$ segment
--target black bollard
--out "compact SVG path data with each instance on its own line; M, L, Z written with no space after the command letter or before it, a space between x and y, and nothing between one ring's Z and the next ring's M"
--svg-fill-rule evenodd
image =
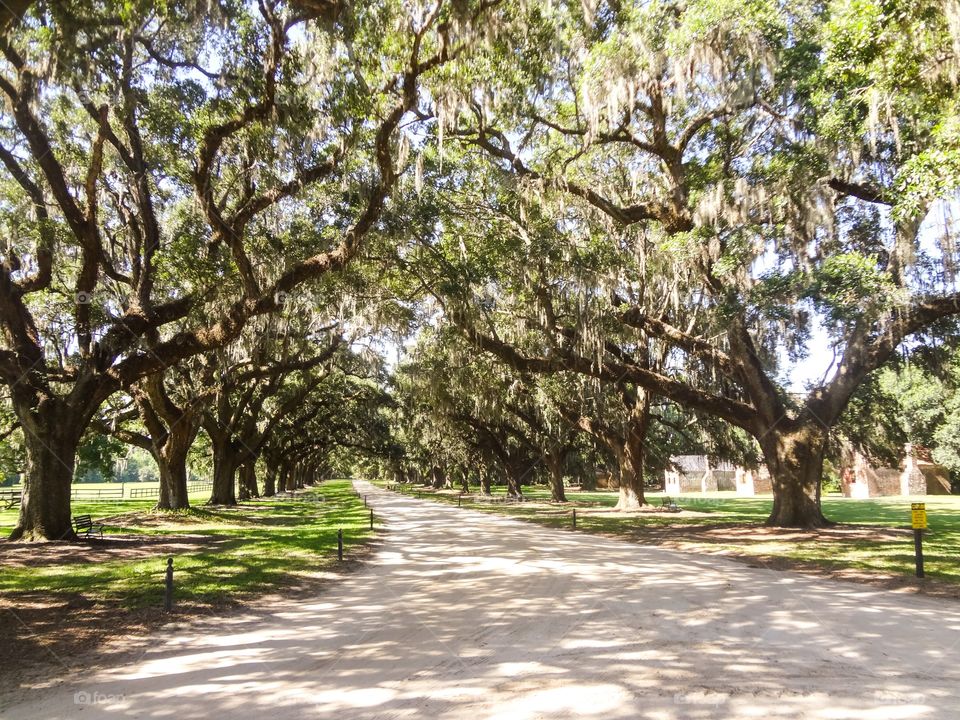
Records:
M167 562L165 582L165 597L164 606L166 611L172 611L173 605L173 557L168 557Z
M576 510L574 507L572 514L572 525L573 529L576 529Z
M367 507L367 497L365 494L363 497L364 505L364 507Z
M338 529L337 533L338 555L338 561L343 561L343 534L342 529Z
M370 529L373 530L374 528L374 512L372 508L370 510Z

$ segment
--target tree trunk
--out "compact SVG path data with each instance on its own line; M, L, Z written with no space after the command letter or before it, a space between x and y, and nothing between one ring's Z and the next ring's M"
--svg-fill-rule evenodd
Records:
M156 509L171 510L189 509L187 461L189 451L197 432L188 427L181 428L173 427L162 448L153 454L160 473L160 497Z
M268 467L264 481L264 497L272 497L276 495L277 487L277 470L276 465L271 462Z
M480 491L482 495L489 496L491 495L491 482L490 473L487 468L481 468L479 477L480 485Z
M774 497L773 508L766 524L779 527L817 528L834 524L822 515L820 498L823 461L826 444L826 431L818 425L812 424L781 432L771 432L761 439L761 445L771 476Z
M249 460L240 466L239 473L239 493L238 498L240 501L249 500L260 495L259 494L256 483L255 466L253 460Z
M549 470L549 479L551 491L551 499L555 502L567 502L564 486L564 463L565 451L556 451L545 454L545 461Z
M247 465L241 465L238 469L238 489L237 496L238 502L243 502L251 498L249 487L246 476L247 474Z
M236 469L238 465L236 455L230 445L229 440L218 440L211 438L213 444L214 454L213 489L208 505L236 505L235 482Z
M431 484L434 489L442 489L446 482L446 476L443 470L437 466L434 466L431 471Z
M518 498L522 497L522 484L523 472L518 462L509 462L506 467L507 491L510 496Z
M169 476L170 469L167 465L161 453L154 451L150 453L158 467L160 483L158 501L154 509L157 510L166 510L171 509L171 482Z
M168 510L177 510L190 508L188 496L187 484L186 451L182 454L169 455L165 453L156 458L160 474L160 498L157 505L157 509Z
M644 487L644 449L649 421L649 394L638 390L638 395L632 407L627 421L623 449L619 455L620 465L619 499L615 509L623 511L636 510L645 504Z
M48 399L36 409L22 409L17 413L24 430L23 437L26 453L24 488L18 522L10 536L10 540L76 540L71 514L71 489L80 430L85 424L69 415L60 401Z

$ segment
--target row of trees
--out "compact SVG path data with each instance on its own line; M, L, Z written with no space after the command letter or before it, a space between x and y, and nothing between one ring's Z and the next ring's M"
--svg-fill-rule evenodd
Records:
M238 470L247 488L255 457L314 457L319 439L339 435L340 407L328 415L319 397L353 397L353 338L387 327L421 335L419 355L395 377L394 435L461 444L453 456L500 468L515 481L542 460L560 498L564 447L586 462L598 446L618 463L622 509L642 504L644 481L688 429L702 447L732 447L767 464L775 485L771 524L811 527L825 524L818 497L824 456L854 397L896 355L953 335L960 307L953 228L934 233L928 219L955 206L960 169L959 14L954 0L878 0L780 3L770 0L530 3L504 0L356 3L327 0L162 6L102 1L84 7L53 1L16 6L2 18L0 189L6 246L0 284L0 371L26 452L27 489L15 537L64 537L70 534L69 488L81 439L97 431L151 450L167 489L162 505L182 505L182 459L201 428L212 445L216 502L230 502ZM788 391L787 364L810 353L833 355L828 373L801 396ZM435 477L442 469L420 441L408 443L407 454ZM382 454L392 443L381 440L355 443ZM291 311L289 298L315 298Z
M466 52L491 23L508 31L513 20L492 2L442 3L426 8L403 2L357 4L315 0L285 3L36 2L13 7L0 40L0 90L4 104L0 138L5 246L0 283L0 374L26 452L25 491L15 538L62 538L72 536L69 498L78 447L86 432L108 432L152 451L164 482L163 506L183 506L183 458L202 425L214 448L214 502L232 502L234 473L264 455L305 458L311 473L318 469L311 456L343 421L324 422L336 400L360 392L343 379L354 371L345 359L338 375L317 371L343 340L316 339L314 328L294 324L284 339L261 345L260 338L307 283L329 298L375 228L408 160L409 137L422 122L423 83ZM345 333L354 315L337 311L327 315ZM101 418L106 406L116 406L115 418ZM322 432L304 437L319 422Z
M399 479L429 481L436 486L480 484L482 492L489 492L493 482L505 481L509 494L522 495L524 485L540 482L549 484L553 501L566 502L564 483L573 479L589 486L602 474L620 488L620 509L632 509L643 503L645 487L659 484L673 454L692 452L738 458L755 465L756 461L744 436L707 416L699 417L668 400L651 400L627 382L606 384L573 372L534 374L521 372L489 355L478 355L468 341L449 327L423 334L407 360L392 377L399 431L393 439L405 452L400 458L388 458L383 471Z
M643 3L553 4L505 50L478 96L476 79L490 68L489 58L464 70L462 89L435 118L448 139L426 162L424 188L406 220L420 244L393 261L433 295L443 319L477 347L520 375L588 378L625 403L631 415L623 430L621 508L642 503L642 476L654 406L667 402L690 414L718 419L749 436L775 487L772 524L813 528L827 523L819 505L823 462L852 401L877 371L923 348L935 338L953 339L960 302L956 280L956 227L931 221L955 211L960 172L957 5L943 2L730 2ZM799 394L789 388L788 363L814 354L824 359L825 375ZM588 417L592 423L608 419L606 408Z

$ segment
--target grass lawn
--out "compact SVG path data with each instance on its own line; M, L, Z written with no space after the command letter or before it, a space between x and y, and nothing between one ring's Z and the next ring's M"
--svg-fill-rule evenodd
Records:
M556 528L572 529L572 509L577 508L577 530L614 535L642 543L665 545L693 551L746 556L820 567L824 569L907 578L915 575L913 537L910 527L910 504L919 500L926 503L929 527L924 539L925 568L927 577L960 585L960 496L894 497L858 500L829 495L823 502L825 516L842 524L835 528L818 531L781 530L762 526L772 506L771 496L739 497L730 492L688 494L675 498L685 513L634 513L622 515L609 511L617 503L617 492L569 492L567 505L548 504L549 490L541 487L524 488L524 495L538 502L515 504L464 503L473 509L502 514ZM457 503L457 491L438 492L412 485L404 490L437 501ZM663 493L648 493L648 500L656 505ZM494 487L494 495L506 492L504 487Z
M369 515L348 480L331 480L296 497L245 502L237 508L209 508L201 506L177 513L152 512L155 499L92 502L74 501L73 514L89 514L107 526L103 545L94 540L83 545L54 543L31 546L0 542L0 592L12 601L25 592L49 596L81 594L87 600L103 601L128 609L162 606L163 580L167 554L173 554L177 603L213 604L240 599L250 594L297 582L299 578L336 563L337 529L343 529L346 551L370 538ZM0 533L7 535L16 522L16 510L0 511ZM193 500L201 503L209 494L204 493Z

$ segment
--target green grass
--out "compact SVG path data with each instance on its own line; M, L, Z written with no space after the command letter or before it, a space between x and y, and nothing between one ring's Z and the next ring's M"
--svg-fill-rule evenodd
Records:
M295 499L276 499L245 502L240 508L196 508L178 513L154 513L149 510L155 500L75 503L74 514L90 513L96 519L119 524L143 518L142 527L108 527L108 533L172 536L180 534L210 536L214 543L174 555L176 595L179 602L220 603L290 583L336 562L337 529L344 531L345 552L370 537L369 512L354 494L349 480L331 480ZM166 555L147 558L89 563L68 563L22 568L6 568L0 576L0 592L82 593L87 597L114 602L129 608L161 605ZM5 510L0 516L0 526L6 531L13 526L17 514ZM314 500L317 494L324 496L324 502ZM93 542L90 553L97 552Z
M893 576L911 576L915 573L913 539L910 529L910 503L920 500L926 503L929 527L924 537L925 572L929 578L960 584L960 496L894 497L860 500L829 496L823 500L824 515L841 524L837 529L823 532L794 532L772 533L762 526L771 510L771 496L739 497L729 492L681 495L677 499L682 509L697 511L697 516L683 517L669 513L602 517L590 516L590 509L612 508L618 500L616 491L568 493L569 504L545 506L469 503L470 508L505 515L559 529L572 529L571 510L578 508L577 530L625 537L641 543L668 544L693 551L718 552L762 558L780 558L814 564L828 569L849 569ZM457 504L456 492L435 493L427 488L406 488L406 493L420 492L422 498ZM524 488L525 497L547 501L550 495L545 487ZM648 493L648 498L654 505L664 493ZM494 494L503 494L506 488L494 487Z

